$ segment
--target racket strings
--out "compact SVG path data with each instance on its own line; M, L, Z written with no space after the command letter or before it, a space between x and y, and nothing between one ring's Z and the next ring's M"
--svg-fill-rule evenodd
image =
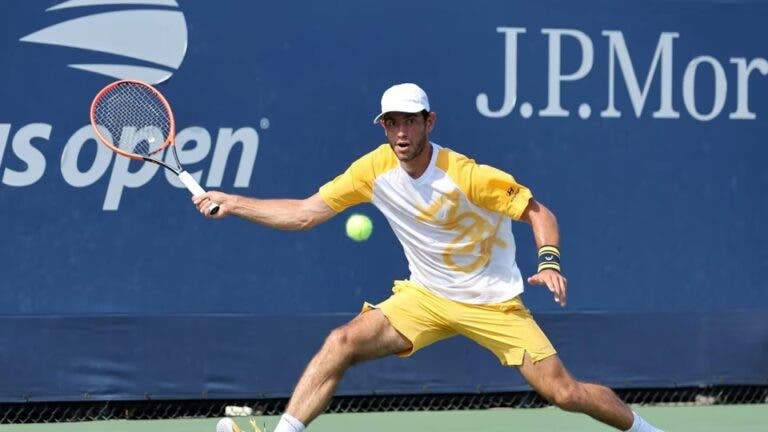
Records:
M171 133L171 121L170 114L162 100L150 89L143 85L136 83L126 82L118 85L107 91L99 100L94 108L94 117L97 124L108 131L113 145L124 151L146 157L153 156L164 149Z

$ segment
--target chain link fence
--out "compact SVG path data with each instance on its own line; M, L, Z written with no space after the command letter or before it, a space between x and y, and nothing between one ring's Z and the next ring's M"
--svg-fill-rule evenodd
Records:
M50 402L0 403L0 423L41 423L121 419L136 420L217 417L224 416L227 407L246 407L255 415L276 415L282 413L287 403L287 399L260 399L256 400L158 400L124 401ZM325 413L342 413L478 409L501 408L538 408L548 406L548 402L533 392L515 392L509 393L451 394L366 396L339 396L334 398ZM768 386L715 386L709 387L665 388L657 389L617 389L617 394L627 403L645 405L709 405L732 404L768 404Z

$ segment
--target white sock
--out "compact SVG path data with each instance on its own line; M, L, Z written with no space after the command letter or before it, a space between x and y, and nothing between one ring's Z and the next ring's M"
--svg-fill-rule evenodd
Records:
M285 413L281 417L280 421L273 432L303 432L306 426L300 421L289 414Z
M640 415L633 411L634 420L632 426L625 432L663 432L644 420Z

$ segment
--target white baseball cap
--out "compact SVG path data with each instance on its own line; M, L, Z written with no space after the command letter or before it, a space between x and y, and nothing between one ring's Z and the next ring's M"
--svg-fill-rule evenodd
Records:
M418 85L411 83L404 83L395 85L387 89L383 94L381 100L381 112L373 121L374 124L378 123L382 116L389 112L417 113L425 110L430 112L429 102L426 93Z

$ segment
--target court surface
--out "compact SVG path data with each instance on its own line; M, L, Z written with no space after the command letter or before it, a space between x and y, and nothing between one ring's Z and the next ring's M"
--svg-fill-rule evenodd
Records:
M319 417L309 428L307 432L343 432L347 431L380 432L506 432L514 431L529 432L562 432L607 431L613 430L594 421L583 415L567 413L555 408L550 407L535 409L497 409L470 411L404 412L346 414L330 414ZM644 407L632 407L647 419L668 432L768 432L768 404L755 405ZM15 425L0 425L0 431L37 432L94 432L99 431L122 432L154 431L163 432L214 432L217 418L202 419L129 421L125 420ZM257 417L260 428L266 423L268 432L272 432L278 417ZM245 432L253 432L246 418L234 419Z

